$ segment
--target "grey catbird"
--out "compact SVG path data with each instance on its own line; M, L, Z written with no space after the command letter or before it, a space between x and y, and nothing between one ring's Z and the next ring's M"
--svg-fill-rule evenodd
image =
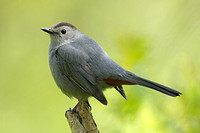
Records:
M93 96L103 104L107 105L107 101L103 93L104 89L113 87L125 98L127 98L121 85L139 85L151 88L168 95L175 97L180 95L181 93L177 91L162 85L140 77L124 69L112 60L102 48L92 39L78 30L75 26L65 22L60 23L56 24L51 28L42 28L42 30L50 34L51 41L49 48L49 63L52 74L56 83L63 93L70 97L74 97L81 101L87 101L89 96Z

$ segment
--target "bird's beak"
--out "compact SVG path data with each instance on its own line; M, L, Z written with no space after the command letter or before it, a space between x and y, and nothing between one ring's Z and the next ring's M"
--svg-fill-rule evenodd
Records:
M52 31L51 28L42 28L40 29L50 34L54 33L53 29Z

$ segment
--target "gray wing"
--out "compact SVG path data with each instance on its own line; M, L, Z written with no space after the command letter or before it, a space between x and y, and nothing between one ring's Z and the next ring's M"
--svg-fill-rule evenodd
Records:
M94 96L95 98L101 102L106 105L107 103L107 101L102 91L98 86L94 75L91 68L90 67L89 61L90 57L84 52L73 47L74 46L68 45L63 45L59 47L58 47L55 53L58 60L59 65L61 72L71 80L77 87L80 91L84 91L86 93L90 96Z

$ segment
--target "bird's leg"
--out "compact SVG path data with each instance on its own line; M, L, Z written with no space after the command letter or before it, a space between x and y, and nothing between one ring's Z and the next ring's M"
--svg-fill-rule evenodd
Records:
M72 110L72 111L76 112L76 111L78 107L78 105L79 107L81 103L82 104L80 100L76 105ZM87 105L87 107L91 112L92 108L90 104L89 104L88 100L83 102L87 103L84 105Z
M72 111L76 112L77 108L79 105L80 104L82 103L79 101L72 110Z

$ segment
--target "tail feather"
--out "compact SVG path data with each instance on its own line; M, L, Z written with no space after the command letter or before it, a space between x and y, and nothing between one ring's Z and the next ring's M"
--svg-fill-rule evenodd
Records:
M182 95L183 94L179 92L163 85L159 84L149 80L145 79L142 78L135 75L132 75L135 77L133 78L135 83L139 85L154 89L158 91L168 95L174 97Z

